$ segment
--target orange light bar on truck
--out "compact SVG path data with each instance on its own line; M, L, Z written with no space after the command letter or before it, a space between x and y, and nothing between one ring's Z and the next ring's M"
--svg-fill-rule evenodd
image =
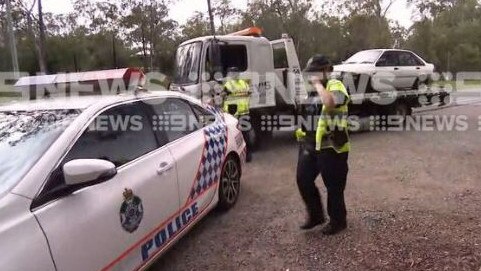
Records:
M229 34L229 35L236 36L251 36L258 37L262 36L262 30L258 27L251 27L240 31Z

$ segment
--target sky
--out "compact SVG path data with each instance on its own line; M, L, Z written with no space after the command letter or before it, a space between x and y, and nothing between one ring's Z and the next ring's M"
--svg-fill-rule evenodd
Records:
M178 0L171 8L170 13L171 18L177 21L181 24L185 23L187 19L193 15L195 11L207 12L207 4L206 0ZM409 28L413 23L411 19L412 17L412 8L408 7L406 0L396 0L392 7L387 15L388 18L399 22L403 26ZM68 0L43 0L44 11L58 13L67 13L73 11L72 2ZM245 9L247 5L248 0L234 0L232 2L234 7L241 9ZM323 0L315 0L316 4L320 4Z

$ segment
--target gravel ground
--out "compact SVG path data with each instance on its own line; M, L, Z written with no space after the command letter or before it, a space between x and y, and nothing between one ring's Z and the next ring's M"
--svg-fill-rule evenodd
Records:
M154 265L150 270L371 270L481 270L481 170L479 154L481 150L481 133L478 129L478 117L481 113L481 106L472 105L447 108L438 111L422 113L442 115L463 114L469 117L470 129L466 132L382 132L360 133L352 135L353 149L350 155L350 170L346 195L349 229L334 237L324 237L319 228L303 233L297 228L304 219L304 209L295 182L295 173L297 158L297 147L290 134L277 134L269 145L254 155L254 161L245 168L240 199L234 209L224 214L213 213L201 222ZM326 191L318 179L318 184L324 196Z

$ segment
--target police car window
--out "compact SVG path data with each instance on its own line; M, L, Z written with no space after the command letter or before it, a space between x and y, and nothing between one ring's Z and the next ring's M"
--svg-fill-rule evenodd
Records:
M215 122L216 120L216 116L204 108L195 104L191 104L193 110L197 116L200 123L201 124L205 126L207 126Z
M101 159L109 161L119 167L140 157L158 148L158 144L152 129L149 119L141 108L142 103L136 102L136 103L117 106L104 112L94 119L72 147L58 167L53 171L49 181L43 191L48 191L65 183L62 168L65 163L77 159Z
M137 103L118 106L108 110L101 114L91 123L89 127L77 141L67 156L66 160L81 159L102 159L107 160L113 163L118 167L138 158L158 148L158 145L149 119L141 107L141 103Z
M164 131L169 143L172 142L197 130L202 127L192 109L188 103L180 99L172 98L159 100L158 102L149 102L155 113L156 123L157 127L155 127L157 130Z

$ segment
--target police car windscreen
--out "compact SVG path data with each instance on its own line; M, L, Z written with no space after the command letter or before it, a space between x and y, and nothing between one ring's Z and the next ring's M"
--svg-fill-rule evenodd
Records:
M2 195L17 183L32 167L54 142L67 127L80 113L76 110L41 110L43 111L0 112L0 195Z

